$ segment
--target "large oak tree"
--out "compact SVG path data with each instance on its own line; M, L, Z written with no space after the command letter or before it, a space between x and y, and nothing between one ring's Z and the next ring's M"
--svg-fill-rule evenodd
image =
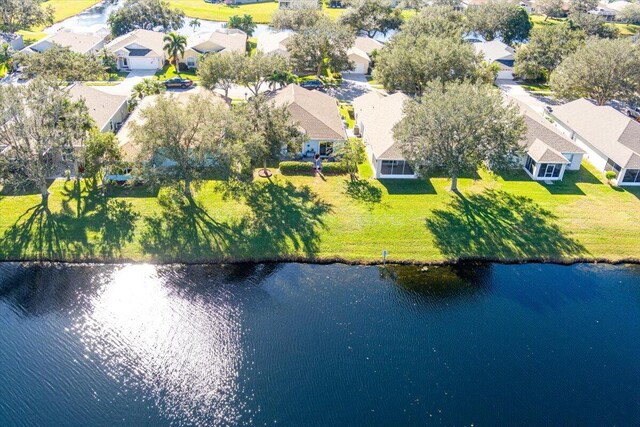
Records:
M394 138L399 144L405 158L417 173L423 176L434 170L442 170L452 178L451 190L457 191L457 179L460 174L474 171L484 164L491 169L500 169L514 165L521 150L519 143L525 133L525 125L517 107L511 104L505 104L501 92L490 85L476 85L465 82L451 82L443 86L440 82L434 82L426 87L422 96L406 103L404 109L404 117L393 129Z

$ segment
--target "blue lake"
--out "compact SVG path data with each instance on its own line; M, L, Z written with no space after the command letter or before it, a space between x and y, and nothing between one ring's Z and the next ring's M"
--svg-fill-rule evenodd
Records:
M135 425L268 425L306 426L327 425L376 426L425 425L640 425L640 266L578 265L472 265L423 269L393 266L387 268L334 265L270 264L228 266L70 265L36 266L0 263L0 426Z

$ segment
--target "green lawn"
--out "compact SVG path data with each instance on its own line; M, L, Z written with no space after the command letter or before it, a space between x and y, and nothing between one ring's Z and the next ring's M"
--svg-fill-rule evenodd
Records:
M3 78L7 73L7 68L5 63L0 63L0 78Z
M577 173L567 173L564 182L550 186L530 181L523 172L500 178L481 171L476 178L463 178L459 181L462 196L449 192L447 178L435 178L425 181L390 180L382 182L365 178L353 184L344 176L275 177L272 184L260 179L241 195L233 194L225 198L216 181L208 181L196 191L196 205L173 203L166 187L157 192L142 188L129 189L117 187L110 190L110 199L84 192L79 202L73 183L59 179L51 185L50 215L37 208L39 195L2 195L0 199L0 259L49 258L72 260L94 259L188 261L243 259L345 259L351 261L379 261L383 250L389 250L389 260L440 261L461 256L507 259L522 258L604 258L612 260L640 257L638 217L640 210L640 193L610 187L600 181L600 174L588 166ZM370 174L370 168L364 164L360 172Z
M612 23L607 25L612 25L616 27L620 32L620 36L631 36L637 34L640 29L640 25L617 23ZM536 26L555 25L564 21L566 19L562 19L550 18L545 20L545 16L541 15L529 15L535 27Z
M228 6L224 4L214 4L206 3L202 0L169 0L171 6L181 9L187 16L195 18L218 21L228 21L229 17L236 15L242 15L247 14L252 15L255 23L270 23L272 15L278 7L278 2L271 1L233 6Z
M200 78L197 74L196 70L192 70L184 71L177 74L173 65L165 65L162 70L158 71L155 75L159 80L163 81L177 76L183 78L187 78L197 82Z

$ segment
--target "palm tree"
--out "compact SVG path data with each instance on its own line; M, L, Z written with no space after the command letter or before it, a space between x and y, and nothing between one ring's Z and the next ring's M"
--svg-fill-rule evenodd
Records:
M189 23L189 25L195 33L195 30L201 26L201 23L198 18L193 18Z
M165 43L164 49L167 53L173 60L176 72L179 74L179 58L184 55L185 49L187 44L187 40L185 36L180 35L174 32L172 32L167 35L163 39Z

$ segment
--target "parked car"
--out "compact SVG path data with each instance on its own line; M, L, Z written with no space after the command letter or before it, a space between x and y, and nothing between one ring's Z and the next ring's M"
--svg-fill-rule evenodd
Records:
M628 116L633 118L637 120L640 119L640 106L636 105L636 106L629 105L625 110L625 111Z
M303 81L300 85L301 87L312 90L322 88L324 85L322 81L318 80L306 80L308 81Z
M189 79L184 79L179 77L175 77L170 79L169 79L164 82L166 88L188 88L192 86L193 86L193 81Z

